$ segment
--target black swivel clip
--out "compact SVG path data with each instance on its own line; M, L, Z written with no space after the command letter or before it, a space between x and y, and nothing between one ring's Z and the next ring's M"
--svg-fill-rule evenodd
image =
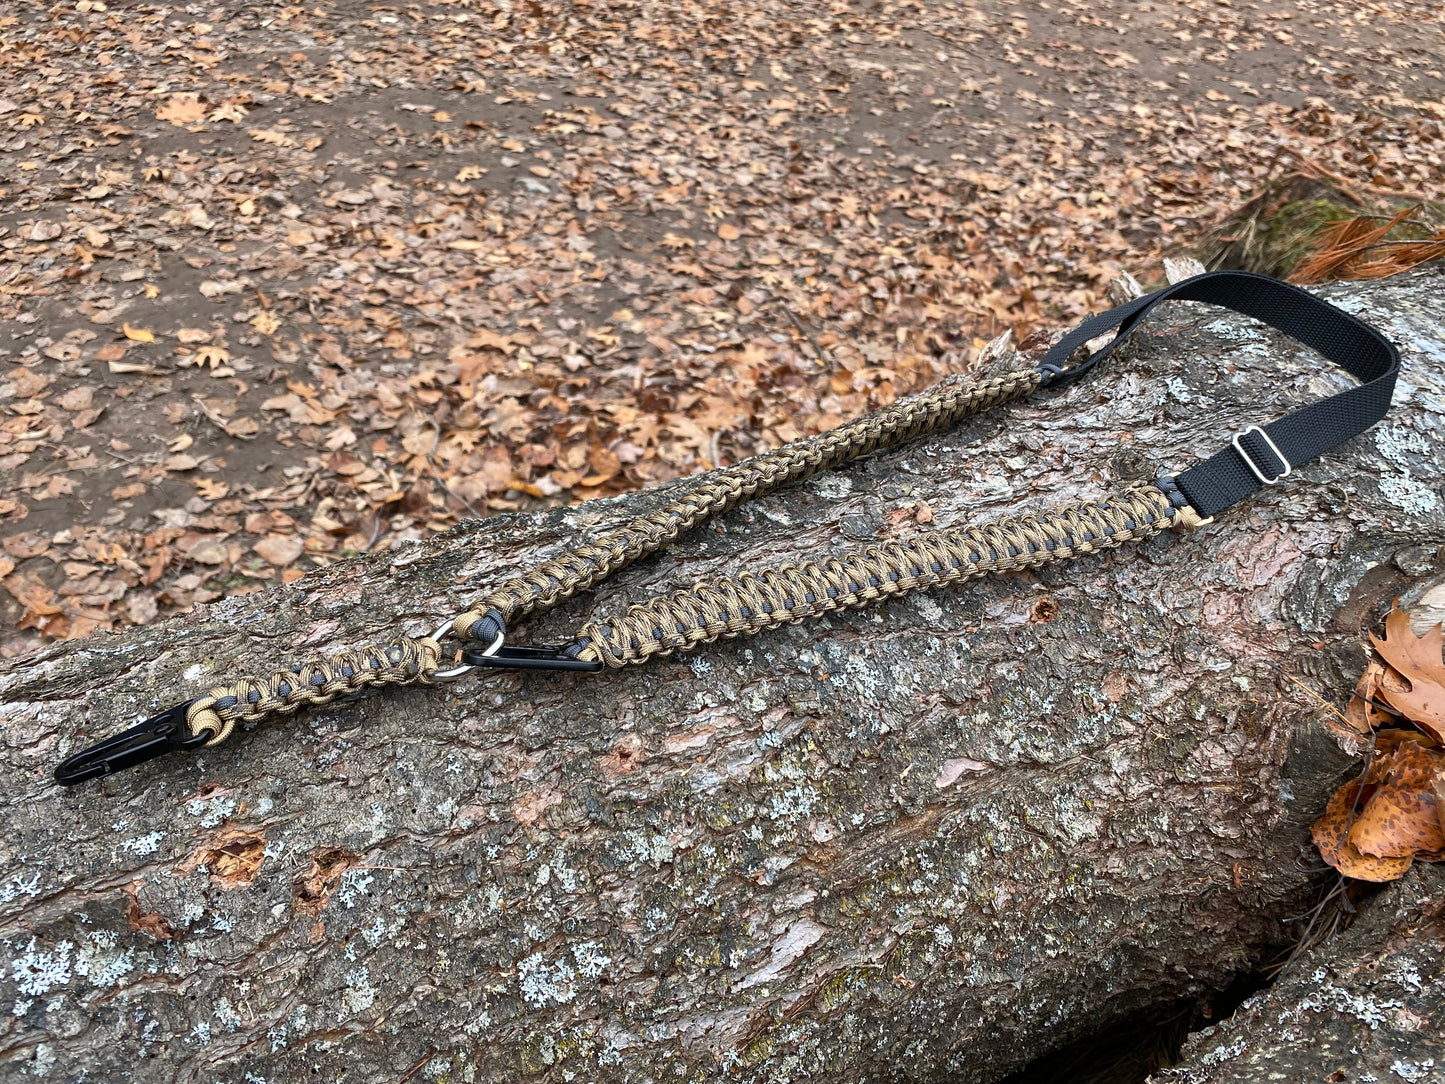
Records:
M57 783L69 786L140 764L172 752L193 749L205 743L212 735L208 730L192 736L186 721L187 711L194 701L188 701L169 708L145 721L68 758L55 768L54 776Z
M575 658L566 653L567 649L561 646L498 646L490 651L464 650L461 655L462 665L478 667L595 672L602 670L602 663Z

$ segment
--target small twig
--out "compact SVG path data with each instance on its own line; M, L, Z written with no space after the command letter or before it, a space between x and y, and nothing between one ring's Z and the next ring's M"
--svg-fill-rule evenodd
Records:
M1333 927L1316 937L1312 937L1315 926L1328 903L1338 895L1346 893L1348 889L1348 879L1337 871L1337 881L1332 888L1309 913L1309 921L1290 954L1279 968L1275 977L1283 976L1303 953L1322 941L1333 933ZM1358 777L1358 784L1344 831L1344 838L1348 841L1348 836L1360 807L1360 800L1375 757L1378 736L1377 732L1371 731L1371 741L1364 764ZM1347 906L1349 902L1346 895L1343 903Z
M433 457L439 445L441 434L441 428L434 418L427 419L434 431L434 442L431 450L427 453L426 458L429 467L434 476L448 494L458 501L477 519L485 519L484 513L480 512L464 497L453 490L436 466Z
M781 307L785 314L800 334L804 336L811 347L817 362L831 368L833 364L830 357L824 354L812 334L793 312L789 306L780 298L775 296L775 301Z
M435 1056L438 1048L434 1048L418 1061L399 1078L397 1084L408 1084Z
M205 418L215 425L228 435L236 439L250 440L255 438L255 434L249 435L231 432L225 420L212 410L204 401L199 394L191 396Z
M1342 721L1353 728L1348 719L1335 705L1301 682L1278 665L1268 660L1261 660L1264 664L1279 673L1323 706L1333 713Z
M369 552L381 536L383 519L380 509L377 509L374 515L374 528L369 540L360 552L364 553Z

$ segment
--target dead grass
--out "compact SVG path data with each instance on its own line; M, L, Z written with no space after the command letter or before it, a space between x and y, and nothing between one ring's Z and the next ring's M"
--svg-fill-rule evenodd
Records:
M1269 179L1254 196L1206 233L1201 245L1202 260L1207 268L1248 270L1304 284L1338 280L1386 277L1445 256L1445 205L1397 193L1364 192L1304 160L1301 165Z

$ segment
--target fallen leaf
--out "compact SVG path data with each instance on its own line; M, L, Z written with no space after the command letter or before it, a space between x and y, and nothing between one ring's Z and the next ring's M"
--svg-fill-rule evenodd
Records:
M39 556L47 551L50 546L50 540L44 536L33 532L26 532L22 534L7 537L0 541L0 545L7 554L17 559L24 559Z
M230 361L229 351L224 347L212 345L205 345L200 348L191 356L191 360L197 365L205 365L214 369Z
M187 552L187 556L194 562L209 565L217 565L226 564L228 557L228 550L223 540L216 536L207 536L194 543Z
M1445 656L1445 638L1439 625L1417 638L1410 627L1408 615L1397 607L1386 616L1386 638L1369 637L1380 654L1406 682L1406 686L1398 686L1387 681L1380 684L1380 694L1387 703L1429 733L1438 742L1445 742Z
M155 337L154 332L148 329L133 328L129 323L123 323L122 328L124 334L127 339L138 342L151 343L155 342Z
M281 568L291 564L299 558L304 550L304 543L300 538L270 536L259 541L253 545L254 551L270 564L276 567Z
M1358 813L1349 834L1349 842L1363 854L1379 858L1411 857L1422 851L1438 851L1445 848L1433 785L1438 778L1445 778L1445 758L1437 751L1409 741L1395 750L1384 778Z
M1413 862L1413 857L1380 858L1361 854L1349 840L1349 830L1353 823L1363 785L1356 780L1338 789L1331 798L1324 814L1312 827L1312 838L1325 861L1345 876L1373 882L1387 882L1397 879L1407 871Z
M1393 726L1398 720L1394 713L1382 709L1379 705L1379 687L1387 668L1377 660L1370 660L1360 679L1345 711L1345 717L1352 727L1361 733L1368 733L1372 730Z
M282 326L282 320L274 312L263 311L250 320L250 325L261 334L272 335Z
M87 385L81 385L73 388L58 397L55 401L65 409L73 412L88 409L92 403L95 389Z
M740 236L740 231L736 226L729 223L724 223L717 229L717 234L722 240L729 241L737 240Z
M157 119L167 121L177 126L199 122L206 116L206 108L199 100L197 93L178 93L172 95L154 112Z
M253 140L272 145L283 147L296 147L296 141L286 134L279 131L270 129L264 130L250 129L249 134Z

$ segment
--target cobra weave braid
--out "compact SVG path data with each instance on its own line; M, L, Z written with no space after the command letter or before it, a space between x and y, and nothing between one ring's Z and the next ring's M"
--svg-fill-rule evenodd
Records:
M454 619L453 630L463 639L487 638L476 627L489 609L496 609L507 624L552 606L676 540L681 535L753 497L764 495L877 450L950 426L961 419L1029 393L1042 379L1037 369L1026 369L979 381L946 380L920 394L816 436L803 438L705 477L686 494L608 534L510 580Z
M986 526L932 531L827 560L788 565L711 582L634 606L618 619L585 625L577 644L580 658L616 668L723 638L755 633L831 612L867 606L879 600L999 571L1029 568L1118 546L1122 542L1150 537L1173 525L1192 526L1200 522L1191 509L1176 509L1157 487L1147 484L1099 502L1082 503L1062 511L1016 517Z
M262 678L243 677L231 685L213 688L187 708L187 720L192 736L210 730L206 746L216 745L228 738L239 720L255 721L272 714L290 714L305 706L325 704L371 686L428 683L439 664L443 650L433 638L400 638L388 646L372 645L309 661L291 670L276 671Z

